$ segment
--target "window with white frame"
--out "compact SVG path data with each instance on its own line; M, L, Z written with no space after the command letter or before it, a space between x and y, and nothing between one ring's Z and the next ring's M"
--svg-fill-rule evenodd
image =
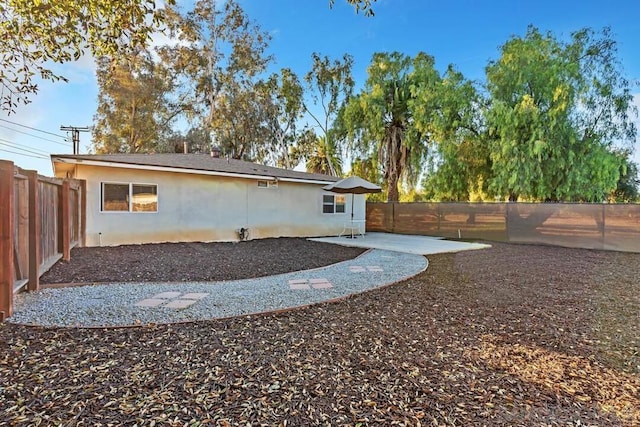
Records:
M157 212L157 204L158 200L157 185L153 184L121 183L101 183L101 212Z
M346 205L346 197L343 195L323 195L323 213L345 213Z

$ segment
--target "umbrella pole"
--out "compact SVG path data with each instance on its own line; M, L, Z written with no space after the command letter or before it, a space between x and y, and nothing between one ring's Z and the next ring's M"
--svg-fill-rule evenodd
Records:
M351 214L351 235L352 239L355 238L353 229L354 225L353 218L354 220L354 193L352 193Z

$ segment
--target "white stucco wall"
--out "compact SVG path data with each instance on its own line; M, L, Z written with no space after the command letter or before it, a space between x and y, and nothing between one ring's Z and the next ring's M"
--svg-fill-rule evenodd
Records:
M322 214L322 194L330 194L322 190L323 185L279 181L277 188L259 188L256 180L170 172L123 169L119 168L78 165L75 174L77 178L87 180L87 246L99 246L159 242L198 241L233 241L238 239L236 230L243 226L250 229L250 238L285 237L302 237L336 235L342 231L344 223L351 218L351 195L346 195L346 214ZM158 193L158 212L101 212L101 182L120 183L156 184ZM365 195L355 195L354 219L365 219Z

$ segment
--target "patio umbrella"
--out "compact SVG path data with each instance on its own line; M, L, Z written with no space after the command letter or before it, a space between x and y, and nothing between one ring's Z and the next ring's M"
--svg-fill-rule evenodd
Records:
M381 187L357 176L351 176L324 187L323 189L330 192L342 194L352 194L351 213L351 219L353 222L353 215L354 195L358 194L377 193L382 191Z

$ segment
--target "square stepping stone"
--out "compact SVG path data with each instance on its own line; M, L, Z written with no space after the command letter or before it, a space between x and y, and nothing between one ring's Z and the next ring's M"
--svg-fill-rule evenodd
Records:
M185 308L197 302L197 300L176 299L169 302L164 307L179 309Z
M196 300L200 300L204 298L210 294L208 293L188 293L181 296L181 299Z
M315 283L311 285L314 289L326 289L333 288L333 285L329 282L324 282L320 283Z
M166 300L164 299L153 298L149 299L145 299L138 302L134 304L135 306L142 307L156 307L166 302Z
M310 279L309 282L309 283L314 284L328 283L328 280L325 278L318 278L314 279Z
M311 289L309 285L305 283L300 283L302 284L289 284L290 289L293 290L306 290Z
M292 279L294 280L289 280L288 282L290 285L295 284L303 284L307 283L307 279Z
M181 292L162 292L152 297L152 298L157 299L170 299L175 298L181 295Z

